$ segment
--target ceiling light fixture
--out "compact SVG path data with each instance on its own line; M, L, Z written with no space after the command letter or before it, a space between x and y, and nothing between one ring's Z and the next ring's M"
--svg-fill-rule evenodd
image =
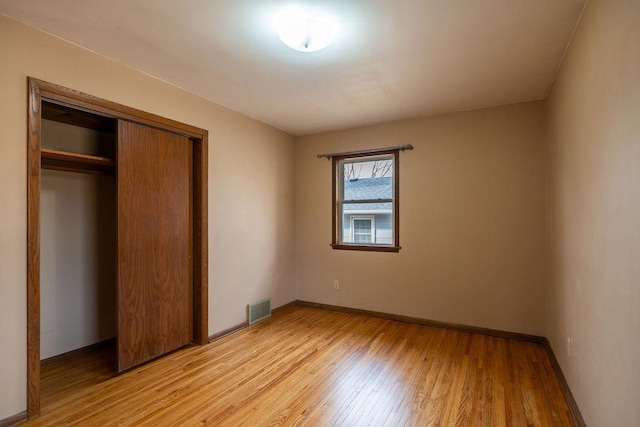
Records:
M335 35L335 26L331 20L320 14L305 10L296 9L284 12L278 21L279 36L282 42L289 47L298 51L305 52L314 52L322 49L328 46L332 41Z

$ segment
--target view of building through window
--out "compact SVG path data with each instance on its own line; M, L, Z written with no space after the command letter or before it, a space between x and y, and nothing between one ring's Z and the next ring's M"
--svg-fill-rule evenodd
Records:
M393 220L393 199L394 159L392 155L349 159L341 161L341 209L340 213L342 234L340 243L346 243L384 245L393 245L394 241Z

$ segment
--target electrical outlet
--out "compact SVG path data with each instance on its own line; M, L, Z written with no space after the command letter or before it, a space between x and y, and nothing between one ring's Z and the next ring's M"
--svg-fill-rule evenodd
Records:
M570 359L571 359L571 346L572 342L571 338L567 337L566 346L567 357Z
M338 290L340 288L339 286L339 282L338 280L334 280L333 283L333 288L334 290Z

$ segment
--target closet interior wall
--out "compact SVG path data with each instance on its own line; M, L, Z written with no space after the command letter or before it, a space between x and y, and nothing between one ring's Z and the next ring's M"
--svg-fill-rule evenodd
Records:
M41 359L45 359L116 337L116 206L116 184L114 176L42 168L41 176ZM113 151L115 144L115 133L43 119L42 124L42 148L65 152L94 155Z

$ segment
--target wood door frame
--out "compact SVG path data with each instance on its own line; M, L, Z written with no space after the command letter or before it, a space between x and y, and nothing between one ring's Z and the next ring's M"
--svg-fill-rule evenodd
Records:
M202 344L208 343L208 131L67 88L30 77L28 77L27 148L27 411L29 418L40 413L40 202L41 180L41 125L43 101L59 104L79 110L105 117L130 121L186 136L193 142L193 230L193 343Z

